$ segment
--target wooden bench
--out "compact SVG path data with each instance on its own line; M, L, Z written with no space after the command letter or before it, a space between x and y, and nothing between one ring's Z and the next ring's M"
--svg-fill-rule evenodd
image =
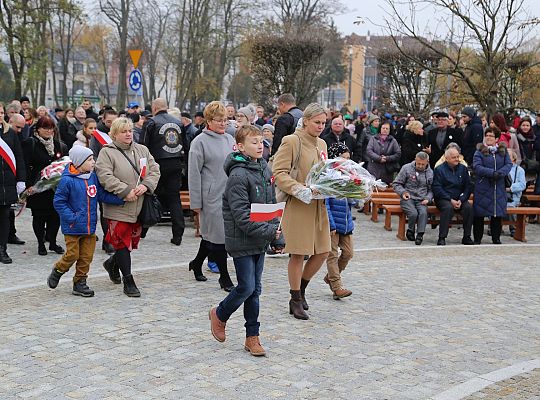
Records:
M182 209L185 210L191 210L189 191L180 191L180 198L182 205ZM195 235L196 237L200 237L200 232L199 217L198 213L192 212L192 216L194 224L195 231Z
M527 194L527 193L523 195L528 202L537 203L535 202L540 202L540 194Z
M381 209L383 205L398 205L400 204L400 200L396 193L396 195L392 198L383 198L375 197L371 199L371 220L374 222L378 222L378 213L379 209Z
M515 230L514 239L523 242L527 242L525 233L526 229L526 222L525 217L531 215L540 215L540 207L510 207L506 210L508 215L516 215L518 220L514 223L513 221L503 221L503 225L515 225ZM398 229L396 237L403 241L407 239L405 234L407 218L399 203L398 205L382 205L386 212L384 228L389 231L392 231L391 222L392 215L397 215L399 219ZM440 210L435 206L428 206L428 215L440 216ZM454 220L451 224L462 223L458 220Z

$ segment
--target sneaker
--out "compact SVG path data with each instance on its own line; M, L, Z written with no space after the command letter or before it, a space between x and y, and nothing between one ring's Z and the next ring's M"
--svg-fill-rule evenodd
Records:
M264 356L266 355L266 351L264 349L261 345L258 336L248 336L250 337L246 337L244 349L254 356Z
M94 295L94 291L87 286L86 281L85 279L81 279L80 281L74 283L72 293L74 295L85 297L93 297Z
M219 269L216 263L212 261L208 261L207 268L208 266L208 270L209 270L213 273L219 273Z
M55 268L53 268L47 280L47 285L48 283L49 288L54 289L56 288L58 284L60 279L64 273L60 271L59 271Z
M209 317L211 325L211 332L213 336L217 341L222 342L226 341L226 336L225 332L226 322L221 321L218 317L216 311L216 307L209 310Z

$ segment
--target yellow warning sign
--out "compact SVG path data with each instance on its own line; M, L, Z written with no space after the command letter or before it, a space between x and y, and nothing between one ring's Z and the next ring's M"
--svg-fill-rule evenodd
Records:
M129 50L129 52L134 68L137 69L140 58L142 54L142 50Z

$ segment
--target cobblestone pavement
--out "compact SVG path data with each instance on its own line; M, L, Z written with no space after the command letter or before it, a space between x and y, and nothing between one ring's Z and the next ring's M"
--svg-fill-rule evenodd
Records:
M489 386L483 390L465 398L467 400L476 400L480 399L487 400L503 400L526 399L540 399L540 369L536 369L528 373L516 376Z
M427 399L478 376L525 361L540 359L540 273L540 226L531 224L527 229L529 242L525 245L505 236L502 245L452 246L460 242L461 230L453 228L446 247L436 247L437 231L428 230L423 246L397 240L394 232L388 232L359 213L354 241L358 251L342 278L354 295L336 302L318 273L308 289L310 321L297 321L288 314L287 258L267 258L261 300L261 341L269 352L266 358L254 358L243 350L244 327L241 309L228 322L226 343L215 342L210 333L207 311L226 295L218 288L217 275L207 272L209 282L196 282L186 268L199 243L188 226L181 247L170 245L170 226L163 225L153 228L138 250L133 253L134 275L143 297L136 299L125 297L119 285L111 284L101 266L106 254L97 249L88 284L96 291L96 297L84 299L70 295L72 271L65 275L56 290L47 289L45 281L57 255L38 256L28 212L16 221L20 235L28 244L8 247L14 263L0 266L0 398L65 399L269 399ZM513 399L530 399L539 395L537 370L510 384L499 382L497 386L514 388ZM470 398L499 398L490 386Z

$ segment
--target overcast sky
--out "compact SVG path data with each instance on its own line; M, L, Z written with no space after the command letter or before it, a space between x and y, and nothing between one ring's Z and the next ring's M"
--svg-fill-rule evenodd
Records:
M369 30L373 34L381 34L382 30L366 19L369 19L378 24L384 24L385 9L389 8L384 0L340 0L349 11L334 18L339 31L346 35L353 33L360 35L366 35ZM528 11L529 15L533 16L540 17L540 0L524 0L525 7ZM433 14L429 9L420 10L418 15L427 21L433 20ZM357 25L353 24L357 20L357 16L361 16L365 20L365 24ZM535 28L537 38L540 37L540 25Z

